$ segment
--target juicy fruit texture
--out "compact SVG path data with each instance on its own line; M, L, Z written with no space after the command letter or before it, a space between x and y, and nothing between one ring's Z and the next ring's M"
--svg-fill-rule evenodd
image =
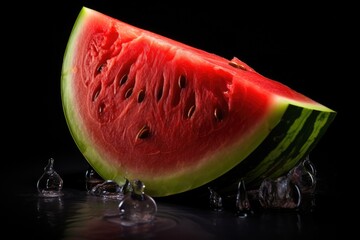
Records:
M230 60L221 57L130 25L91 9L83 7L72 30L64 56L61 81L61 93L64 112L68 126L75 142L86 159L104 179L110 179L122 184L126 180L140 179L146 186L146 193L152 196L166 196L194 189L214 181L230 185L243 178L250 184L256 184L266 177L281 175L292 167L313 149L332 121L336 112L317 102L276 81L266 78L237 58Z

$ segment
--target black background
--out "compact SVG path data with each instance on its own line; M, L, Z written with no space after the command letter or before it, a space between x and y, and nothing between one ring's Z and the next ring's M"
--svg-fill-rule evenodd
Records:
M60 91L61 64L67 41L77 16L82 6L87 6L123 21L230 59L235 56L242 60L265 76L281 82L338 112L337 117L317 146L310 157L316 165L323 189L333 198L339 199L340 205L334 205L335 209L344 208L348 203L346 190L352 182L352 171L355 161L358 130L356 101L358 76L355 72L356 50L352 45L355 41L351 6L325 5L314 5L301 2L276 6L272 4L268 6L255 2L250 6L245 6L241 1L236 4L218 2L199 7L177 3L158 4L154 3L120 3L121 1L51 1L40 4L24 3L9 7L10 17L3 22L3 51L10 56L4 62L3 110L5 153L2 160L5 176L10 179L18 175L17 171L24 171L34 165L42 166L35 172L32 180L36 180L50 157L54 158L61 171L61 161L71 162L75 166L84 166L85 162L72 139L67 127L61 106Z

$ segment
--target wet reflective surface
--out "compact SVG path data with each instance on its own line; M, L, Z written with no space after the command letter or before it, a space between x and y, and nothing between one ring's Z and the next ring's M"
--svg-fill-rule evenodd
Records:
M179 199L173 198L156 199L157 209L154 220L148 223L131 226L123 226L120 222L119 199L96 196L86 190L85 179L86 166L79 165L75 170L67 165L62 166L59 159L56 170L64 179L63 195L58 197L40 197L37 192L36 185L36 180L43 170L43 165L31 171L25 167L27 174L20 174L21 178L14 178L13 184L4 196L5 200L5 229L13 237L26 235L34 239L182 239L186 238L197 239L257 239L261 238L272 239L317 239L327 236L334 237L338 235L339 228L338 224L341 220L338 215L339 209L334 209L336 200L332 195L318 191L315 199L316 203L315 208L310 211L292 210L278 210L258 209L244 217L232 209L225 208L228 200L224 199L224 208L219 211L212 209L208 200L204 201L196 196L187 196Z
M84 191L72 190L65 192L64 196L56 198L40 198L33 194L24 194L17 197L24 199L21 212L14 225L25 227L26 233L39 239L138 239L139 237L149 239L180 239L184 237L192 237L196 239L208 239L256 237L295 239L300 238L313 239L330 234L334 234L335 229L331 219L323 219L315 213L301 213L294 211L260 212L245 218L237 217L233 212L223 211L213 211L161 202L158 205L158 211L153 222L127 227L120 224L118 208L118 201L91 196Z

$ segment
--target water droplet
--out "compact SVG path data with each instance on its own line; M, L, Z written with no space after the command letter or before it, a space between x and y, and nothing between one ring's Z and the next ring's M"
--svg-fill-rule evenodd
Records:
M99 184L104 182L104 179L100 176L97 173L91 166L89 166L85 174L85 179L86 189L89 193L92 189L92 188Z
M124 195L123 192L123 187L125 186L121 186L114 181L112 180L106 180L101 183L96 185L91 189L90 194L95 195L93 196L98 196L106 198L119 199L123 199Z
M152 197L148 195L144 192L145 186L143 182L139 180L135 180L131 182L131 187L119 204L120 217L120 221L121 225L126 226L132 226L140 224L149 223L153 221L157 212L157 205L155 201Z
M217 211L222 211L223 209L223 204L222 197L213 189L209 187L210 194L209 199L209 204L211 209Z
M308 156L296 166L290 171L289 170L288 176L291 181L299 187L302 194L313 194L315 190L316 186L316 170L314 164L310 161Z
M261 184L259 188L259 200L262 207L267 208L279 208L277 209L286 208L293 209L299 207L301 200L301 193L299 187L290 181L290 179L286 176L282 176L275 179L265 179Z
M59 174L54 170L54 158L49 158L48 163L44 169L44 172L37 182L37 189L40 196L47 197L58 197L63 195L62 189L63 187L63 181Z
M250 202L248 198L248 195L245 186L245 182L242 178L241 180L238 184L238 188L236 198L236 202L237 216L242 217L247 217L247 216L250 212L251 211Z

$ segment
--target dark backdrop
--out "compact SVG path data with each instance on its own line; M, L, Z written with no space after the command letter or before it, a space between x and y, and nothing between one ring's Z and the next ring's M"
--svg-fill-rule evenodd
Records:
M336 197L349 182L350 174L345 174L354 160L351 152L357 140L356 136L358 129L354 113L357 109L351 106L356 96L349 93L355 90L355 79L350 77L349 72L352 67L345 54L353 54L349 45L353 42L348 13L338 6L318 6L299 4L276 6L266 6L256 3L251 6L245 6L240 2L236 5L225 3L210 4L201 8L174 3L164 4L147 3L119 4L123 1L51 1L43 4L25 3L9 7L11 17L4 21L3 51L9 54L9 61L4 60L4 75L10 64L10 73L2 79L9 88L3 87L3 111L5 151L8 157L3 159L5 174L14 176L19 169L23 171L36 164L40 166L39 171L34 172L34 181L41 174L42 168L50 157L54 158L61 171L61 162L72 162L73 166L84 166L85 162L70 135L63 115L60 96L60 80L62 59L71 29L82 6L87 6L135 26L149 30L230 59L235 56L247 63L257 71L265 76L284 83L294 89L337 111L338 115L311 155L326 190Z

